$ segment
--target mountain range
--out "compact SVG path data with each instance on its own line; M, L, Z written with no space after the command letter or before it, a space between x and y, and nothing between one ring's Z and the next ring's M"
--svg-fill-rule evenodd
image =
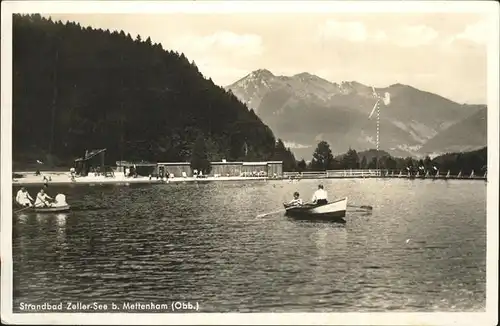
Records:
M354 81L332 82L312 74L305 72L291 76L277 76L266 69L258 69L225 88L250 108L290 147L298 159L310 157L319 141L324 140L329 143L334 154L346 152L350 147L359 151L376 148L376 113L369 119L369 115L377 100L374 92L383 97L385 93L390 93L390 102L386 103L380 100L380 148L395 156L413 156L436 155L452 151L472 150L486 146L486 125L487 109L486 105L460 104L436 94L420 90L408 85L394 84L387 87L373 87Z

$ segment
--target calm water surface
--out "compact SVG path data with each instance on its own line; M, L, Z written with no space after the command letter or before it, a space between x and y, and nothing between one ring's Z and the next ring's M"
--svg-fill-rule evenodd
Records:
M64 193L74 210L64 214L13 213L14 311L19 312L20 303L58 302L65 300L107 303L129 301L167 303L173 300L197 301L201 312L292 312L400 311L483 311L485 306L486 262L486 184L481 181L452 181L345 179L323 181L331 198L347 196L352 205L373 205L373 213L348 212L346 225L290 221L280 213L261 218L256 215L279 209L296 189L308 201L318 184L318 180L303 180L297 183L285 181L229 182L122 186L77 186L49 187L49 194ZM33 197L38 188L28 188Z

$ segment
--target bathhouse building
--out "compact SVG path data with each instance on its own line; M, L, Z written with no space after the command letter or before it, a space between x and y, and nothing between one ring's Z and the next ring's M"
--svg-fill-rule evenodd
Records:
M241 169L241 176L247 177L256 176L266 176L268 175L268 171L267 162L242 162Z
M283 175L282 161L258 162L229 162L222 160L223 161L211 162L211 170L208 176L223 177L250 177L254 176L267 177L282 177ZM161 162L157 164L154 174L163 175L168 172L176 177L180 177L184 176L191 177L194 175L189 162Z
M148 176L155 173L158 164L144 161L137 162L129 161L117 161L116 166L115 173L122 173L127 176L131 176L135 175L140 176Z
M219 176L228 177L241 176L242 170L242 166L243 162L230 162L223 161L219 162L211 162L211 171L209 175L212 176Z
M166 176L166 172L175 177L181 177L183 176L190 177L193 175L191 167L189 162L159 162L161 163L157 163L156 173L161 176Z
M281 177L283 176L283 162L281 161L269 161L271 162L267 162L267 173L269 177L274 177L272 176Z

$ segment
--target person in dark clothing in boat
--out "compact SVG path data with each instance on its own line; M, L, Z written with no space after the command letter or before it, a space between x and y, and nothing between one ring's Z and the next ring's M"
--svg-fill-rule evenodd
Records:
M319 205L323 205L328 203L327 197L327 193L324 189L323 185L321 183L318 187L318 188L313 195L312 200L313 204Z
M287 204L295 206L299 206L303 205L303 202L301 198L300 199L300 194L298 192L294 192L293 196L294 198Z

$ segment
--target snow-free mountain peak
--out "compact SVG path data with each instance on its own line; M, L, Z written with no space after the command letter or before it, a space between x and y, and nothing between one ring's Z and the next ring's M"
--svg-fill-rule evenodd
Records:
M291 144L300 144L294 151L297 156L310 157L319 137L330 142L333 151L340 153L344 152L351 146L359 150L376 148L376 119L367 119L376 101L374 97L372 86L361 83L354 80L348 81L331 82L308 72L303 72L290 76L276 76L266 69L259 69L225 88L230 90L242 101L252 108L263 121L268 124L278 137ZM477 112L482 107L456 103L439 95L417 89L413 86L397 83L384 87L375 87L375 91L382 97L386 92L390 94L390 105L383 104L380 113L380 148L388 151L395 155L419 155L423 145L450 126ZM473 144L457 144L457 148L462 147L478 146L483 138L482 134L486 132L477 127L479 125L466 122L463 130L472 134L479 134ZM437 152L443 143L441 137L433 141L432 149Z
M254 71L248 75L251 76L254 78L271 78L276 76L270 71L266 69L259 69L255 71Z
M281 81L270 71L266 69L259 69L252 72L225 88L232 91L231 92L243 102L247 104L250 108L257 109L263 96L274 88L276 83L281 83Z

